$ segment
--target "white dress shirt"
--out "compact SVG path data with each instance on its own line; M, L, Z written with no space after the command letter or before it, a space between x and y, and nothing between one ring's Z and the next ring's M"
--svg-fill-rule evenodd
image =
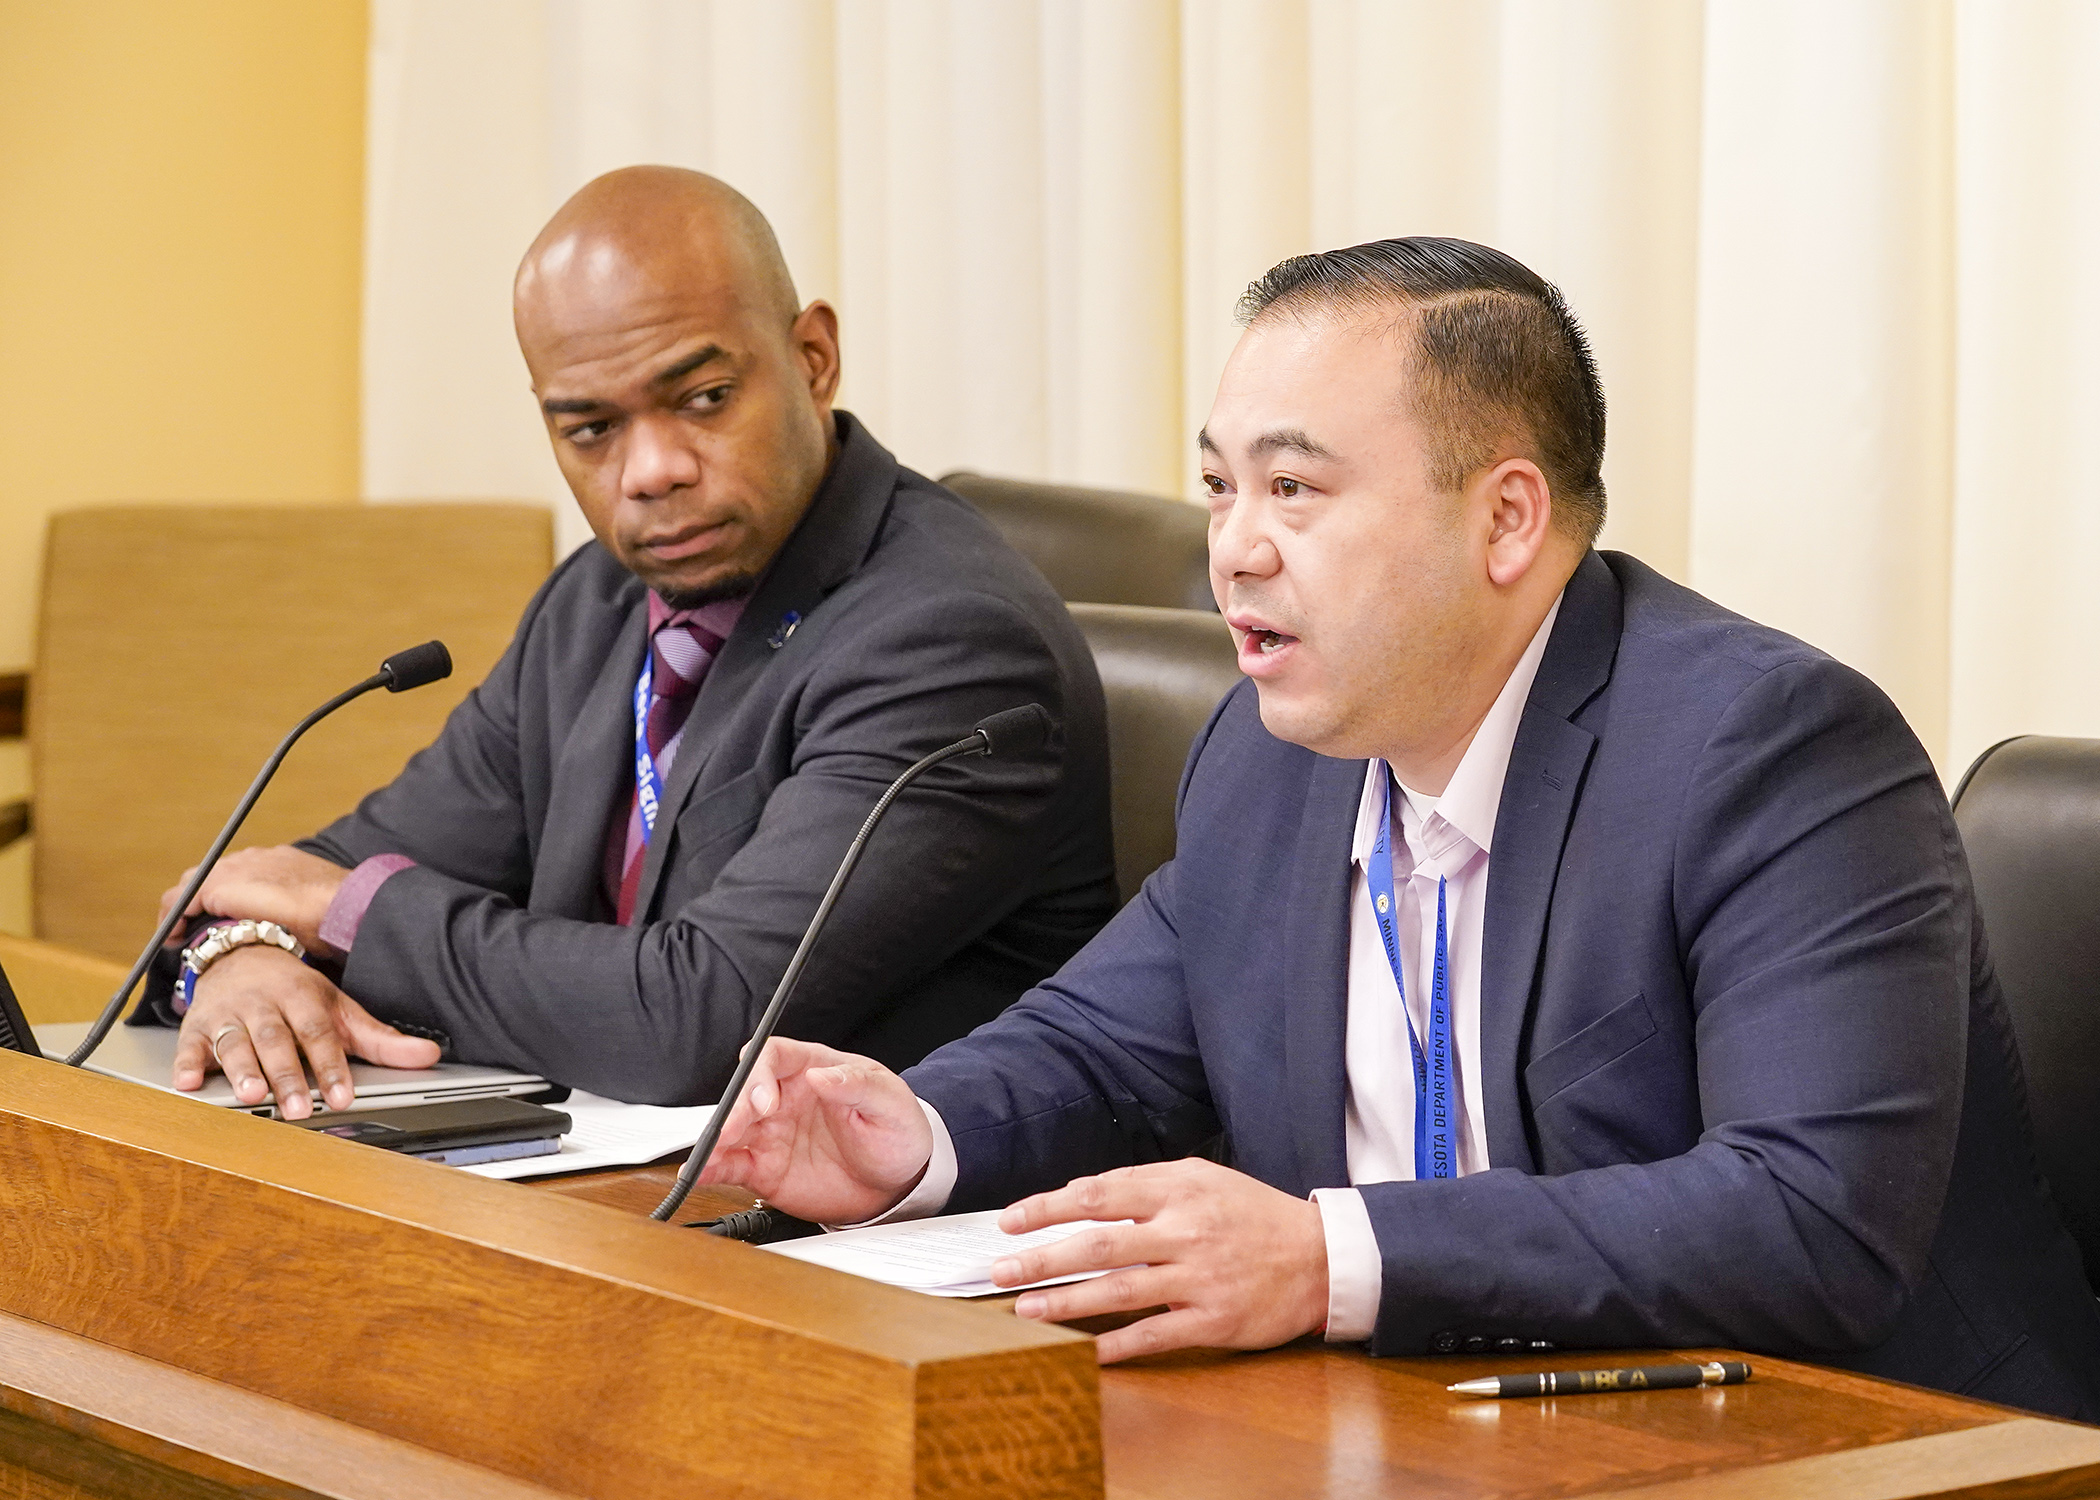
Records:
M1489 1166L1480 1066L1480 1026L1483 925L1493 833L1506 773L1521 717L1560 606L1557 599L1512 671L1439 798L1402 786L1393 859L1407 1012L1425 1046L1429 1035L1429 976L1433 973L1439 879L1444 885L1448 990L1458 1081L1457 1172L1464 1176ZM1354 864L1345 1037L1347 1164L1351 1183L1413 1180L1416 1091L1408 1024L1372 905L1368 867L1383 801L1384 761L1373 759L1367 769L1352 850ZM1361 1341L1374 1329L1382 1287L1382 1263L1366 1205L1355 1188L1316 1190L1329 1254L1329 1341Z
M1393 858L1407 1009L1426 1044L1429 995L1420 977L1434 972L1438 879L1444 882L1448 989L1458 1076L1458 1173L1463 1176L1489 1167L1480 1068L1480 1023L1483 920L1494 825L1519 723L1560 606L1557 598L1493 703L1440 798L1403 787ZM1352 851L1354 865L1345 1038L1347 1167L1352 1184L1414 1179L1415 1083L1407 1023L1372 905L1367 869L1377 830L1386 765L1375 758L1367 767ZM1330 1293L1326 1337L1336 1342L1364 1340L1374 1329L1382 1288L1382 1260L1363 1196L1354 1187L1315 1190L1326 1240ZM932 1158L917 1188L877 1222L935 1215L948 1202L958 1173L952 1140L936 1109L921 1101L934 1136Z

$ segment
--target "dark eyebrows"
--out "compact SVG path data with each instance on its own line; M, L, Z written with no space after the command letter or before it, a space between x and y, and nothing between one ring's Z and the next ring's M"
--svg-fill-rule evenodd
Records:
M670 384L716 360L727 357L727 351L717 344L710 344L652 377L650 385L659 387Z
M1264 433L1250 445L1249 455L1257 457L1275 453L1292 453L1314 461L1339 462L1339 457L1300 428L1276 428ZM1197 435L1197 446L1203 453L1222 458L1223 452L1205 428Z
M1250 445L1250 455L1257 456L1276 453L1292 453L1315 461L1338 462L1338 456L1314 439L1301 428L1276 428L1264 433Z
M653 387L662 387L673 383L714 361L728 357L727 351L718 344L710 344L651 377L649 383ZM542 410L550 415L585 415L604 409L608 403L597 399L576 398L546 400L542 402Z

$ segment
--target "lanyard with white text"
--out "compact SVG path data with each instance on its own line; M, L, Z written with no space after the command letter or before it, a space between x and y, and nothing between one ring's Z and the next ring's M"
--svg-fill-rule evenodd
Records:
M662 797L662 783L647 740L647 719L653 693L653 649L645 650L642 668L634 692L635 750L635 774L637 803L641 820L643 845L648 845Z
M1398 924L1399 913L1392 854L1393 779L1388 769L1384 774L1379 826L1368 868L1369 886L1380 932L1401 1001L1402 1014L1407 1023L1416 1087L1414 1146L1416 1180L1455 1177L1455 1125L1454 1064L1448 978L1444 880L1439 877L1436 943L1430 998L1429 1042L1426 1054L1407 1007Z

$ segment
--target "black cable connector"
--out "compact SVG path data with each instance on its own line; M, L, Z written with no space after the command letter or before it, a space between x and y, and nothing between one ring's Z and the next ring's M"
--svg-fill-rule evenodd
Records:
M761 1203L749 1209L735 1212L718 1219L687 1226L703 1228L706 1233L751 1244L763 1244L807 1237L821 1232L821 1226L795 1217Z

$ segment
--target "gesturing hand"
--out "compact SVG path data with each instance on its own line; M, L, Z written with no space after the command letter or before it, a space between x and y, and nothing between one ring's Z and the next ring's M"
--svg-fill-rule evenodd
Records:
M901 1078L873 1060L805 1042L776 1038L768 1042L701 1175L700 1182L742 1185L788 1214L822 1223L852 1223L878 1215L903 1199L927 1168L933 1134L919 1103Z
M346 1052L383 1066L414 1069L438 1062L440 1049L431 1041L406 1035L378 1020L320 974L279 948L254 944L225 954L201 976L179 1037L172 1080L178 1090L197 1090L214 1063L223 1070L240 1101L251 1106L274 1094L280 1114L289 1119L306 1119L313 1110L302 1051L331 1109L348 1109L355 1098L346 1063Z
M1135 1221L1081 1232L1051 1246L1002 1258L992 1268L992 1280L1009 1287L1097 1269L1112 1273L1095 1279L1023 1294L1014 1307L1019 1316L1056 1322L1164 1305L1170 1310L1100 1336L1095 1349L1101 1363L1188 1346L1255 1349L1272 1347L1325 1326L1329 1288L1324 1234L1319 1208L1215 1163L1193 1159L1133 1167L1075 1180L1062 1189L1021 1200L1004 1211L998 1225L1011 1235L1078 1220Z

